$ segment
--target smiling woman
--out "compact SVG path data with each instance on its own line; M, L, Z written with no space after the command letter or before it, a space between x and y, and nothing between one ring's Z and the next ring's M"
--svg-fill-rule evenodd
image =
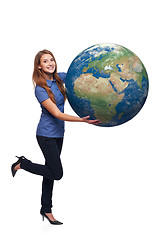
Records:
M63 85L64 82L62 80L57 73L57 64L55 59L53 53L47 50L43 50L38 52L35 58L34 64L33 79L33 83L44 88L47 91L48 95L54 104L55 102L56 104L55 99L53 92L50 89L47 84L46 79L51 80L55 79L58 87L60 91L64 97L64 100L66 100L66 96L65 89Z
M53 184L55 180L60 180L63 175L63 170L60 157L63 142L64 130L64 121L79 122L85 122L91 124L97 124L100 122L97 120L88 120L89 116L81 118L79 117L68 115L64 113L64 103L66 99L66 94L64 86L65 81L66 77L66 73L57 73L57 66L56 61L52 53L48 50L44 50L37 53L34 63L33 80L35 87L35 95L40 104L42 111L41 117L38 125L36 134L38 143L43 154L45 159L45 165L37 164L33 163L29 160L22 156L20 156L18 161L13 164L11 168L12 174L14 177L18 169L23 169L31 173L43 176L42 190L41 203L41 208L40 213L44 219L45 216L51 224L58 225L63 224L54 218L51 211L52 205L52 196Z

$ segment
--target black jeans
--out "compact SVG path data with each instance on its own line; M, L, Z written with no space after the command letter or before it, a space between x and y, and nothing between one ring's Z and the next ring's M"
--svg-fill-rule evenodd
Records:
M50 138L41 136L37 136L37 140L45 159L45 165L44 165L33 163L30 160L24 159L20 165L22 169L23 169L31 173L43 176L42 189L42 193L41 200L42 210L47 213L51 213L52 203L52 195L54 180L59 180L62 178L63 174L63 170L60 157L61 152L63 143L63 138Z

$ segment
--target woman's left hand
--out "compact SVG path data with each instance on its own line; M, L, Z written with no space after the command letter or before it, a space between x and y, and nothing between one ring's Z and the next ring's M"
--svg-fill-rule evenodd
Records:
M87 122L85 123L96 125L101 123L98 119L94 120L89 120L90 116L87 116L82 118L82 122Z

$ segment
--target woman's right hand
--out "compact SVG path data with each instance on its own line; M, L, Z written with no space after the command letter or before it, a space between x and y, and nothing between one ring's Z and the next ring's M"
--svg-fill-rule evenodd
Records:
M88 116L81 118L83 123L84 122L85 122L89 124L93 124L96 125L101 123L98 119L94 120L89 120L90 116Z

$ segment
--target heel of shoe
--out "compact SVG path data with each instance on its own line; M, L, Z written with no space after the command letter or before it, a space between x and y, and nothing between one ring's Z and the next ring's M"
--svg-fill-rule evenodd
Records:
M42 217L42 221L44 221L44 215L42 211L42 210L41 208L40 213Z
M11 168L12 176L14 177L17 171L17 170L14 169L16 165L19 165L17 164L22 163L23 160L26 159L24 156L18 157L19 156L14 156L18 158L18 161L12 164Z

